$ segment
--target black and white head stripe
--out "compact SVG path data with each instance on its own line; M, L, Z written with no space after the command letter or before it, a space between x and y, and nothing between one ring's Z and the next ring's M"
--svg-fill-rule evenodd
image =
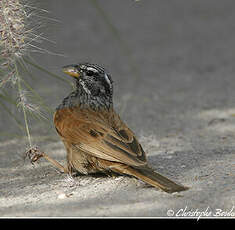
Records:
M92 67L87 67L86 69L87 71L91 71L95 73L98 73L99 72L96 68Z
M96 64L85 63L83 64L79 64L80 69L83 71L89 72L90 71L94 73L95 74L104 74L105 81L107 82L110 87L111 87L113 82L111 78L108 73L106 73L105 69L103 67Z
M96 64L85 63L83 64L79 64L81 70L87 71L85 70L90 71L88 70L95 72L104 73L105 71L106 70L102 67Z

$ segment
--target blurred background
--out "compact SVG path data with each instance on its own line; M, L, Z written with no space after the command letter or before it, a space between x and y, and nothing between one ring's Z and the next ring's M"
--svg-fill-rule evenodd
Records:
M61 67L70 63L85 62L97 63L104 66L112 75L114 82L114 100L115 106L122 116L135 131L163 136L169 132L184 128L191 128L190 123L188 127L181 127L186 113L194 114L198 110L222 107L234 107L234 53L235 26L234 1L196 0L180 0L176 1L164 0L128 0L122 1L108 0L65 0L37 0L36 6L49 11L43 31L43 36L54 42L43 41L39 47L61 55L53 55L46 53L30 53L36 63L53 73L59 75L67 80L71 80L61 72ZM51 77L36 68L32 68L34 78L27 79L31 86L44 100L47 105L53 110L71 90L71 86L67 83ZM1 109L0 138L4 139L22 135L7 112ZM49 129L48 123L33 120L30 124L32 135L55 135L52 124ZM48 118L51 124L51 114ZM13 106L10 110L15 111Z
M144 134L149 135L153 134L160 138L172 133L181 133L204 125L202 121L198 122L198 113L212 109L229 109L234 108L234 90L235 86L234 75L234 51L235 29L234 22L233 1L215 1L181 0L177 1L159 0L123 1L91 0L67 1L57 0L45 1L41 0L36 2L36 7L48 10L42 27L43 35L47 40L43 40L38 46L48 52L30 54L38 65L68 81L74 81L61 72L61 67L67 64L85 62L96 63L105 67L111 74L114 81L114 106L121 116L138 135ZM35 68L30 65L33 76L27 79L32 88L42 97L46 105L51 108L51 114L42 108L42 112L47 119L36 120L30 118L29 124L31 135L38 141L47 139L58 140L53 127L52 119L53 111L63 98L71 92L71 85ZM18 129L13 118L2 108L0 126L1 138L5 139L22 136L22 132ZM10 106L11 111L22 120L22 113L13 106ZM14 93L14 89L9 84L8 91Z
M61 72L61 67L68 64L86 62L96 63L105 67L111 74L114 81L114 106L121 116L139 137L153 135L158 139L162 138L168 135L181 135L195 139L195 130L199 130L215 119L215 132L211 133L211 127L207 130L203 130L206 137L205 146L208 146L208 139L215 140L214 135L233 135L234 120L235 114L234 106L235 102L234 60L235 54L234 50L235 28L234 23L235 15L233 11L234 1L196 0L181 0L177 1L163 0L128 0L124 1L106 0L83 0L75 1L49 0L41 0L34 3L40 13L44 13L41 9L49 11L39 17L41 22L39 31L45 39L41 39L37 45L40 49L30 53L35 63L47 71L60 77L59 79L38 68L28 64L31 76L22 75L34 91L42 98L43 102L49 109L39 108L42 116L39 120L29 116L29 128L34 144L59 140L54 128L52 119L54 110L72 90L71 84L73 80ZM24 125L23 114L18 107L1 100L5 107L1 108L0 140L22 139L25 133L17 127L15 118L9 115L9 111ZM5 89L17 99L16 89L10 84L6 84ZM200 139L199 143L191 144L199 147L203 146ZM33 96L30 91L28 97Z

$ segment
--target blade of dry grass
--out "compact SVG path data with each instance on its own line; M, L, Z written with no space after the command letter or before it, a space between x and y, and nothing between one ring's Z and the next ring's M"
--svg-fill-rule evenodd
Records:
M54 78L70 85L73 86L72 82L57 75L53 73L52 73L41 66L33 62L27 58L24 57L23 60L27 63L43 72Z
M138 66L135 62L132 56L132 52L129 46L125 40L122 37L119 31L111 21L111 19L105 10L104 11L102 7L100 4L97 0L89 0L91 4L96 10L100 16L103 20L108 29L113 36L119 43L122 51L127 58L130 66L134 74L135 80L138 80L140 77L140 72Z

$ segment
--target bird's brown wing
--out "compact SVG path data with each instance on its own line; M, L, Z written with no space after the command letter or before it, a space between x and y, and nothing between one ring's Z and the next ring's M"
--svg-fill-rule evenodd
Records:
M80 150L96 157L106 160L123 163L132 166L140 166L146 164L146 155L132 131L123 123L117 114L113 110L108 112L108 111L95 112L77 108L67 108L56 111L54 118L54 123L57 131L64 141L68 142Z

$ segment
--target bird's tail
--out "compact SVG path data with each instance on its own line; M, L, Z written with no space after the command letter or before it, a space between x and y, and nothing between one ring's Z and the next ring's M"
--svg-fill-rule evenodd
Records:
M189 188L182 185L178 184L156 172L154 170L147 166L139 167L130 167L130 166L121 171L123 172L121 173L125 172L124 173L135 177L145 182L146 183L158 188L159 188L166 192L170 193L183 191L189 189Z

